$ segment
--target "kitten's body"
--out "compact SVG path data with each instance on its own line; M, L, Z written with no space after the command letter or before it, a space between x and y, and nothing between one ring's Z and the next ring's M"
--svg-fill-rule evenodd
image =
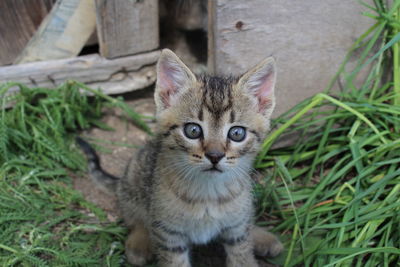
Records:
M190 71L172 52L164 50L158 64L158 78L155 96L157 107L157 135L130 161L124 177L119 180L110 180L108 185L115 189L122 215L131 232L126 243L127 257L132 264L143 265L154 254L158 255L159 265L173 267L190 266L188 250L191 244L204 244L213 239L219 239L225 245L228 266L257 266L253 252L263 255L277 255L282 249L282 245L273 235L254 226L252 221L253 211L250 174L252 162L269 127L269 117L274 106L273 89L275 75L273 61L265 61L240 79L211 77L205 76L196 78ZM231 132L236 126L245 130L244 139L240 141L236 135L231 136ZM100 179L97 171L97 181L108 181L105 173ZM187 126L196 127L187 133ZM100 167L93 165L92 169Z

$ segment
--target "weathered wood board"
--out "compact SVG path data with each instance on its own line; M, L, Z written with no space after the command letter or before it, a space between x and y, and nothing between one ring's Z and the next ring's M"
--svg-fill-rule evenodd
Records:
M11 64L21 52L35 32L44 18L50 11L55 0L18 1L12 0L0 0L0 66L3 65Z
M276 93L277 102L275 116L285 111L305 98L322 91L336 72L347 51L353 43L374 21L360 14L367 9L357 1L329 0L330 1L312 0L303 1L283 0L209 0L209 45L208 66L210 71L219 74L240 74L256 64L267 56L274 56L277 62L278 70L278 77Z
M108 58L113 58L150 51L158 48L159 44L158 4L158 0L118 0L114 1L104 0L96 0L97 28L101 55Z
M48 15L42 22L39 28L14 63L19 64L29 62L51 60L56 59L69 58L77 56L95 29L96 21L94 0L58 0Z
M68 59L27 63L23 64L3 67L0 68L0 84L12 81L20 82L30 87L44 87L53 88L68 80L77 80L86 84L90 87L95 89L100 88L107 94L116 94L144 88L154 83L156 79L155 64L160 54L159 50L147 53L110 60L102 57L96 54ZM14 92L19 89L17 87L10 89L9 94Z

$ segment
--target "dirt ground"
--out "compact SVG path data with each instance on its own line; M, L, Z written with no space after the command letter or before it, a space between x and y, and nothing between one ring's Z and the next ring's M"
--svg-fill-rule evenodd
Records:
M109 142L126 144L138 147L142 146L147 138L147 134L135 126L122 116L122 112L118 110L109 110L102 120L115 131L108 131L94 128L82 134L83 137L102 140ZM82 193L86 199L92 202L105 210L110 221L115 221L119 219L119 216L115 197L103 191L94 185L88 177L74 177L74 188ZM133 148L124 146L118 146L106 144L101 144L112 152L106 152L98 151L103 169L118 177L122 176L128 161L137 148ZM201 246L193 248L192 257L193 266L198 267L204 267L209 266L216 267L220 267L224 266L225 252L220 244L211 244L207 246ZM150 116L154 116L155 106L153 96L153 88L148 88L143 90L130 93L123 96L126 102L138 112L144 115ZM260 267L272 267L274 266L259 260ZM148 125L153 129L156 123L151 120L147 120Z
M96 150L99 156L101 161L102 168L108 172L118 177L121 177L129 160L136 149L130 147L107 144L108 143L119 143L138 147L143 145L147 137L146 133L134 125L125 118L120 110L116 109L114 110L108 110L102 120L106 124L114 129L113 131L102 130L98 128L94 128L82 134L82 137L97 141L104 140L106 143L97 142L110 151L106 151ZM115 197L95 186L93 182L87 177L74 177L74 188L82 193L86 199L94 203L104 209L107 212L109 221L116 221L119 217ZM134 110L144 115L153 116L155 107L153 99L153 92L152 87L141 91L132 92L123 96L129 106L133 107ZM155 122L147 119L148 126L153 127Z

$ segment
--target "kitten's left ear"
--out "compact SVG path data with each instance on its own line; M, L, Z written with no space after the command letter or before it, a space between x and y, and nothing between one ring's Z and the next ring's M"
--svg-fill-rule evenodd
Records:
M157 79L155 93L155 100L157 108L157 113L167 108L176 104L179 97L183 92L189 88L192 84L196 82L195 76L189 69L171 50L167 49L163 49L157 64Z
M276 80L276 72L275 61L271 56L261 62L256 66L241 77L238 83L238 86L255 97L258 102L258 111L266 115L270 115L274 109L275 103L274 91Z

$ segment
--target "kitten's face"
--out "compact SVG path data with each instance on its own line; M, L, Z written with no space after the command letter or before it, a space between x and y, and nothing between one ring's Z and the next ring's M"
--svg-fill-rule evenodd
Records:
M269 128L270 115L274 106L273 89L275 75L273 61L266 61L239 79L233 78L223 78L204 76L196 78L170 51L163 51L158 66L158 79L155 97L156 101L159 132L164 135L163 142L163 147L171 157L171 165L180 168L191 168L186 173L196 176L215 176L220 177L247 176L253 160Z

